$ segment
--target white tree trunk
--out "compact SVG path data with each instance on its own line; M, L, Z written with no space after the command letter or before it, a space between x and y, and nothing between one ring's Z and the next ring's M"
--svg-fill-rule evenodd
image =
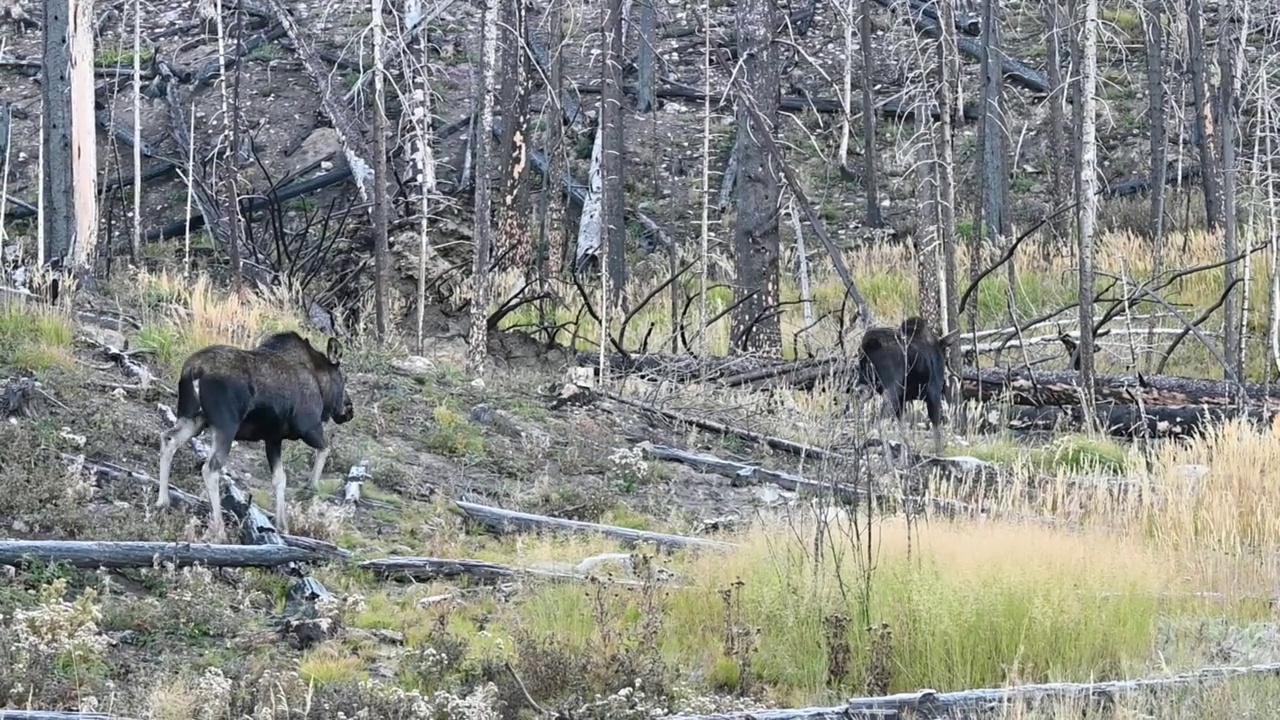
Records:
M1098 68L1097 62L1098 0L1087 0L1085 7L1084 35L1082 43L1081 114L1079 237L1079 294L1080 370L1087 408L1093 408L1094 356L1092 299L1094 294L1094 245L1098 207L1096 162L1096 99Z
M93 65L94 60L93 37L94 8L92 0L70 0L71 6L69 39L70 43L71 136L75 202L75 232L69 265L88 269L97 239L97 176Z
M602 159L603 108L597 112L597 124L586 191L579 223L579 228L575 254L575 267L579 267L587 256L600 256L602 232L602 209L601 205L602 177L601 163ZM625 0L622 11L623 25L622 43L625 50L630 13L635 0Z

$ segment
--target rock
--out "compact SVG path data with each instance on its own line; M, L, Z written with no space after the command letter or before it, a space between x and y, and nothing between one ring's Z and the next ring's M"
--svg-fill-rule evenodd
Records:
M417 605L421 608L428 608L454 599L454 594L441 594L439 595L434 595L422 598L417 601Z
M94 343L119 350L124 349L127 341L123 334L115 330L90 324L86 324L80 327L81 334Z
M753 487L752 491L753 495L762 503L769 506L775 506L784 503L784 491L775 485L771 484L764 484Z
M625 573L631 574L633 570L632 558L629 553L605 553L584 559L574 567L574 572L585 575L593 572L597 572L601 566L612 564L620 566Z
M393 371L399 374L411 377L424 375L434 370L434 365L431 360L421 356L415 355L409 356L391 361L391 367Z
M972 456L965 456L961 455L938 458L938 462L946 466L954 472L963 475L967 475L982 471L995 466L991 463Z

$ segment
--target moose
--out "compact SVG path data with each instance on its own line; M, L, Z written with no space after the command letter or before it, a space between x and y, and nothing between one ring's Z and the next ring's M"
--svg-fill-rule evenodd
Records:
M881 394L896 419L901 422L905 402L919 399L925 402L933 433L935 454L941 454L943 447L941 428L943 419L942 402L947 395L945 384L945 351L955 341L956 333L940 338L921 317L914 316L904 319L899 327L874 327L867 330L860 343L855 380L855 386L871 389Z
M223 344L208 345L189 356L181 368L176 424L162 434L157 508L170 505L169 478L176 449L211 426L213 430L213 452L203 465L202 474L211 507L210 529L217 542L226 540L221 508L221 478L233 441L263 442L274 488L276 521L280 532L287 532L285 497L286 474L282 461L283 440L301 440L315 451L310 484L316 490L330 450L323 423L330 419L341 425L354 418L354 410L340 363L343 348L336 338L330 337L324 354L294 331L271 334L252 350Z

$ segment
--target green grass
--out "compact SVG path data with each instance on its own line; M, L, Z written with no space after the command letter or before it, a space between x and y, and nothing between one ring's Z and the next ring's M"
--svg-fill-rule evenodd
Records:
M1076 474L1102 473L1109 474L1123 474L1129 463L1129 452L1127 448L1109 440L1093 438L1077 434L1057 436L1045 446L1031 447L1012 440L1000 440L978 444L965 449L965 454L1008 468L1024 465L1050 475L1059 473Z
M24 306L21 302L0 301L0 365L7 365L16 369L38 372L56 368L69 369L75 367L70 352L73 344L74 332L72 323L68 317L54 310Z
M1075 536L1037 527L960 525L923 528L912 558L907 558L904 528L895 521L881 525L881 545L865 615L874 624L886 622L892 630L892 691L931 687L941 691L1022 681L1042 681L1123 676L1147 664L1161 618L1204 609L1159 601L1159 593L1175 581L1177 558L1155 554L1137 543L1097 533ZM823 618L834 612L853 619L846 638L853 652L853 668L865 668L869 660L857 571L847 546L841 568L827 556L815 573L800 541L778 527L753 532L743 549L727 558L713 556L671 566L687 588L670 590L661 607L660 654L669 666L708 674L730 685L736 672L724 647L726 607L717 592L739 579L742 583L738 623L760 629L749 673L790 703L821 702L831 690L858 692L856 677L838 689L827 687L827 652L823 640ZM598 631L590 593L579 587L550 586L531 589L528 599L504 615L501 626L568 643L580 652L588 652ZM620 626L636 625L642 619L633 592L620 592L612 599L611 614Z

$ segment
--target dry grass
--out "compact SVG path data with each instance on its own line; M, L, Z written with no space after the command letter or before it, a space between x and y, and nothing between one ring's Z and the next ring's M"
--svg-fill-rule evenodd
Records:
M1162 447L1158 455L1159 469L1147 481L1144 494L1149 499L1133 517L1134 524L1143 528L1157 540L1172 547L1194 547L1232 554L1264 552L1280 544L1280 487L1272 471L1280 465L1280 446L1274 429L1258 429L1241 422L1234 422L1213 428L1201 438L1184 446L1169 444Z

